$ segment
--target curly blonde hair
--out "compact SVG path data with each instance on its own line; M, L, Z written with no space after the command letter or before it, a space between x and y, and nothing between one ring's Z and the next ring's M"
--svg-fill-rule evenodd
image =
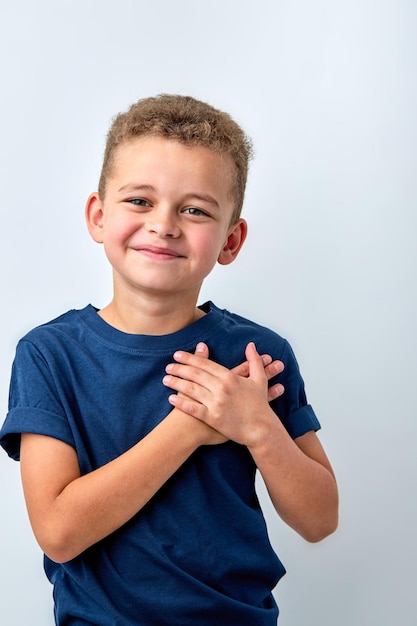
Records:
M118 148L127 141L144 136L154 136L175 140L186 145L205 147L221 155L229 155L233 164L234 176L232 191L235 202L232 223L238 221L242 209L247 178L249 162L253 155L253 149L251 140L229 114L219 110L206 103L188 96L163 94L153 97L142 99L132 105L126 112L118 114L114 119L108 133L98 190L101 197L104 198L107 180L112 170Z

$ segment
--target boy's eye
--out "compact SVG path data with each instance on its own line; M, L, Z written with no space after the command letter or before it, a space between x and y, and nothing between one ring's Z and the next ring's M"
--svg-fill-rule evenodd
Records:
M188 208L184 210L184 213L196 216L208 216L208 214L204 211L196 207L188 207Z
M129 199L128 202L136 206L143 206L145 207L150 206L148 201L142 198L132 198L134 199Z

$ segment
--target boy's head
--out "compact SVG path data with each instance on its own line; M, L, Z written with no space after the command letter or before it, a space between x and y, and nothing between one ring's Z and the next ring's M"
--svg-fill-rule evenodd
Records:
M251 141L239 126L229 115L205 103L188 96L162 95L140 100L131 106L127 111L116 116L109 130L98 189L100 196L104 199L107 180L111 174L118 148L131 140L147 136L160 137L177 141L186 145L204 147L221 155L229 155L233 168L233 178L231 191L234 201L234 211L232 217L232 224L238 220L242 209L249 162L253 154Z

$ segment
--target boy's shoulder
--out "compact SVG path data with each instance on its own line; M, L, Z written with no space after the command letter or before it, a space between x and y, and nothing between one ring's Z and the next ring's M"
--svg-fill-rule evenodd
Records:
M219 330L222 335L223 339L229 346L233 344L246 346L249 341L254 341L258 351L269 353L273 352L275 358L279 358L287 351L291 352L291 348L287 340L276 331L258 322L226 309L218 309L211 301L209 304L211 310L215 310L222 315L222 322L219 326Z
M59 334L66 335L70 335L78 331L79 327L82 326L82 320L83 316L88 309L91 308L91 304L82 309L71 309L49 320L34 327L25 333L21 338L20 342L29 341L27 342L37 343L47 341L49 337L53 337Z
M287 343L287 340L276 331L257 321L253 320L234 312L231 312L224 308L221 312L224 318L225 324L230 326L231 329L242 330L242 332L253 332L257 334L280 342ZM214 306L211 302L212 307Z

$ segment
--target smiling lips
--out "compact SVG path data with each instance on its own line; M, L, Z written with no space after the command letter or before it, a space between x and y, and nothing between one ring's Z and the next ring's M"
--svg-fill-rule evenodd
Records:
M184 256L175 250L168 248L160 247L149 245L145 245L141 246L138 246L134 248L137 251L150 258L162 260L170 260L178 258L184 258Z

